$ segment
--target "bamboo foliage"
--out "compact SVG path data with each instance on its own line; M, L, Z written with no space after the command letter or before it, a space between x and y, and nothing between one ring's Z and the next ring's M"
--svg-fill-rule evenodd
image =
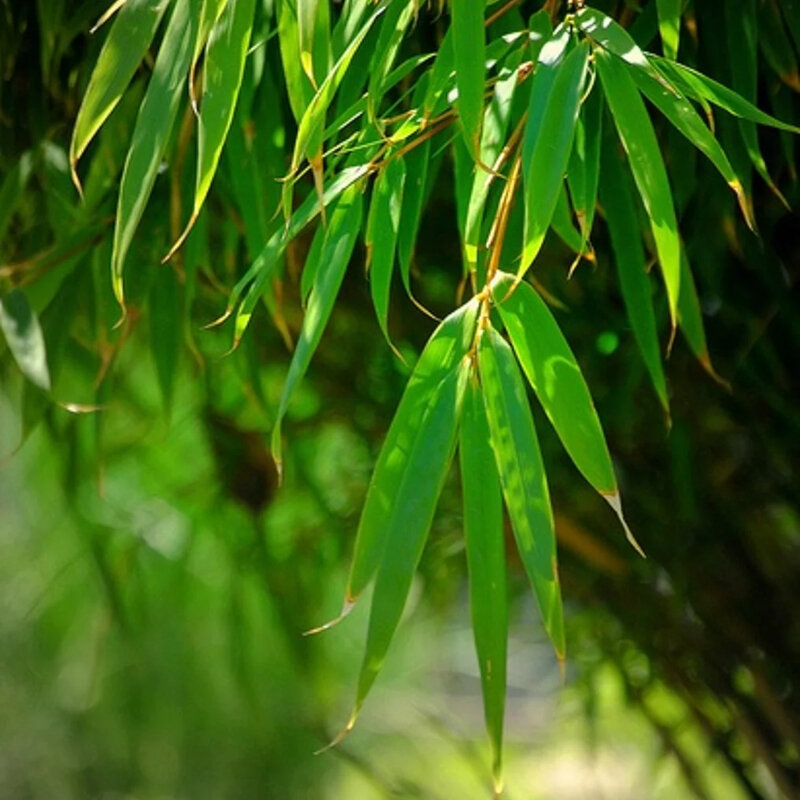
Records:
M679 61L682 3L657 1L662 57L646 52L622 24L599 9L579 2L554 15L552 2L525 21L518 5L454 0L446 6L438 49L420 53L403 48L414 26L430 25L428 10L408 1L249 0L128 0L111 23L76 117L69 158L75 181L117 107L133 102L132 136L125 146L109 260L111 286L125 317L131 276L127 257L160 172L197 150L193 186L174 189L191 197L189 222L181 218L164 259L188 263L204 210L223 172L220 196L235 196L247 234L251 261L230 277L227 303L217 323L233 318L233 346L240 344L261 302L284 333L279 287L287 276L287 252L304 236L313 236L300 276L305 313L272 429L272 450L280 466L283 418L321 340L360 237L366 246L368 277L379 330L391 344L390 302L395 266L410 295L416 236L422 221L437 213L426 201L443 150L457 151L456 193L467 296L436 329L415 365L380 452L359 521L342 616L373 583L369 629L353 710L345 731L351 729L390 648L434 515L438 497L456 452L461 470L472 613L497 793L501 791L507 617L503 509L507 512L518 551L558 658L565 657L564 619L547 474L528 397L529 385L577 469L615 511L632 545L641 551L626 523L612 460L581 366L531 277L551 229L583 258L593 260L592 235L601 216L609 232L628 321L664 415L670 406L662 354L679 328L704 366L713 372L691 269L679 230L674 195L650 111L652 107L710 162L734 193L748 225L755 229L751 168L775 189L757 140L759 124L793 135L800 129L756 108L756 9L747 2L727 29L745 54L733 69L733 90ZM47 393L51 384L35 306L16 288L0 300L0 325L22 373ZM658 339L658 304L646 269L650 253L659 266L671 331L667 341ZM712 123L718 109L736 118L742 147L729 153ZM154 337L167 395L176 339ZM155 305L172 314L174 285L159 280ZM256 172L276 168L269 148L281 140L286 159L266 182ZM144 89L135 75L148 49L155 56ZM795 79L794 66L776 62L786 83ZM249 203L270 203L255 215ZM92 169L83 184L90 197Z

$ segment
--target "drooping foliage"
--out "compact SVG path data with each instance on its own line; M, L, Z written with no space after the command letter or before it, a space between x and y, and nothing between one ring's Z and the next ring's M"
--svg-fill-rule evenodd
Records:
M114 397L108 378L141 312L150 317L152 353L165 406L170 408L181 345L196 352L197 322L222 328L231 348L248 349L246 384L255 397L279 476L283 468L284 421L337 306L347 270L366 268L376 328L401 360L391 316L400 284L425 320L425 282L445 264L419 268L414 251L422 226L438 225L435 201L444 171L455 211L457 296L417 358L378 454L357 527L342 615L348 613L372 584L370 620L349 731L383 664L403 611L452 462L460 466L473 624L497 789L501 791L507 616L504 508L517 552L559 660L565 657L566 642L553 509L532 394L578 471L612 508L632 546L642 552L625 519L617 476L588 382L553 310L558 304L537 276L554 234L570 252L562 272L576 282L600 261L595 241L610 240L618 294L666 426L671 403L664 360L679 330L702 365L713 376L693 260L679 226L698 153L753 232L760 224L753 173L782 198L758 139L761 126L780 132L785 164L794 169L791 103L777 100L774 115L758 108L759 46L770 74L797 91L797 11L790 2L743 3L740 12L725 12L731 73L716 81L717 35L690 3L651 1L637 15L620 4L451 1L437 10L411 0L264 0L126 0L98 30L102 44L76 75L82 90L68 148L21 152L3 180L0 231L14 218L35 157L48 177L54 245L34 255L7 251L0 319L10 354L32 385L24 406L23 435L27 435L53 400L74 412L95 412ZM71 398L66 339L82 335L66 325L43 331L38 317L72 318L76 302L96 332L102 363L91 396ZM293 351L280 398L263 397L250 325L265 315ZM42 58L58 62L62 20L40 17L43 39L55 42ZM74 300L76 280L90 262L92 299ZM74 23L74 36L89 25L89 14Z

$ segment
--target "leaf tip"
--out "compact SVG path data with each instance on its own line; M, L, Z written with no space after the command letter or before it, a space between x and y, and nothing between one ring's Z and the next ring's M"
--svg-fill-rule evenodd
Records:
M335 747L342 742L354 727L357 716L357 710L354 710L345 727L335 736L333 740L321 748L314 752L314 755L320 755Z
M633 534L626 521L623 513L620 494L618 490L611 492L603 493L602 496L615 512L622 526L628 541L642 558L646 558L647 556Z
M345 618L349 615L355 606L356 602L354 599L346 598L341 611L335 618L319 626L315 627L303 632L301 636L311 636L328 630L336 626Z

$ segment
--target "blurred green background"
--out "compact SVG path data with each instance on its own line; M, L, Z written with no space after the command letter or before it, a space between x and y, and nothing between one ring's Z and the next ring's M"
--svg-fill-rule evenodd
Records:
M224 165L180 268L197 272L191 294L181 272L156 268L168 244L175 187L192 179L175 168L160 177L130 258L130 321L119 328L108 273L114 190L142 80L109 121L109 132L93 152L97 203L82 207L67 174L69 131L100 42L86 33L107 2L0 2L0 235L0 282L25 288L40 314L58 401L101 408L84 414L49 401L22 378L7 351L0 353L0 798L421 798L486 797L490 794L478 671L470 633L458 478L448 481L405 617L378 683L355 730L339 747L315 756L347 720L366 628L366 604L329 633L303 638L302 632L336 615L372 464L413 362L434 325L398 291L393 294L391 331L408 365L389 351L374 322L359 248L327 332L287 421L284 483L279 489L266 438L288 365L287 349L265 314L257 315L240 348L228 356L229 329L201 330L224 309L225 289L249 258L228 166ZM749 233L727 188L666 129L661 137L700 294L714 367L731 389L714 382L678 340L667 363L672 409L671 430L649 387L621 303L602 220L592 237L599 261L564 279L572 257L557 240L548 241L536 279L567 307L555 312L583 367L606 431L632 526L650 558L642 562L626 544L612 513L582 481L536 407L557 521L570 653L562 680L519 564L513 564L506 796L539 800L800 798L800 377L800 221L759 180L752 183L760 236ZM420 299L437 314L452 309L461 271L449 156L444 156L419 237L415 280ZM694 3L688 13L686 58L726 83L730 58L712 4ZM761 143L774 178L794 209L800 206L794 140L765 131ZM799 120L797 93L780 79L762 43L759 102L786 119ZM285 314L290 330L298 329L297 270L303 242L286 257ZM597 4L639 25L637 36L652 40L653 0L640 13L623 3ZM179 367L166 378L153 351L166 338L176 343ZM425 11L417 33L424 46L435 46L439 20ZM280 160L261 176L269 196L284 165ZM720 118L720 135L733 141L738 130ZM153 308L153 296L174 298L167 310Z

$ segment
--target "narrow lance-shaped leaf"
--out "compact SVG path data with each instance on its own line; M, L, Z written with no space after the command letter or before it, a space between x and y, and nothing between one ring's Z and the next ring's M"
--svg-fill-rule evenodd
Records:
M117 104L134 75L151 43L164 12L169 4L169 0L127 0L118 13L111 27L95 66L77 116L70 144L70 161L74 182L79 186L76 171L77 162L94 136Z
M652 62L662 75L688 97L695 100L709 102L723 109L734 116L791 133L800 133L800 127L785 122L764 112L736 92L711 78L687 66L650 55Z
M297 9L298 29L300 48L300 63L311 84L316 86L313 61L315 36L320 0L297 0ZM322 5L327 7L327 0L322 0Z
M545 628L552 641L559 659L563 659L565 654L563 611L557 568L556 541L548 487L532 417L521 375L510 347L494 329L488 328L481 332L478 348L479 373L494 454L506 504L520 556L540 607Z
M422 144L417 146L405 156L406 171L397 244L397 251L401 277L407 294L411 297L410 275L415 243L422 215L425 198L431 147L430 138Z
M597 199L603 112L604 105L602 92L596 86L583 103L577 123L573 146L568 165L567 178L571 198L581 232L584 249L588 241L593 223Z
M530 147L530 161L524 168L525 196L525 210L522 254L518 277L526 271L540 250L550 223L566 171L580 105L580 97L584 82L589 52L586 42L580 44L555 67L555 74L546 97L540 103L537 80L544 65L541 59L534 77L526 134L526 147ZM541 58L545 58L549 43L542 51Z
M481 164L493 167L505 144L514 96L519 81L517 70L522 58L523 50L519 49L512 53L500 74L494 88L492 99L485 112L481 136L479 159ZM474 173L473 181L468 203L464 231L464 253L469 271L473 272L477 269L479 244L481 235L484 208L495 176L483 169L477 169Z
M414 368L381 449L362 510L348 582L345 601L345 612L352 606L374 575L382 556L390 526L401 524L405 514L399 495L402 476L410 469L409 462L415 442L421 437L420 428L432 395L445 378L466 357L473 340L478 308L477 301L473 300L450 314L434 331Z
M198 131L198 153L197 172L192 214L186 228L165 258L169 258L186 238L202 207L218 165L220 156L233 118L244 71L245 60L251 33L256 0L236 0L227 4L211 32L208 45L204 72Z
M640 90L666 117L676 129L709 159L736 194L747 223L751 228L755 227L751 204L746 196L741 183L725 152L713 133L704 122L700 115L688 99L676 88L669 88L649 70L633 69L631 73Z
M673 332L677 321L677 304L680 287L680 244L672 195L666 170L653 127L641 97L624 63L615 56L600 47L594 50L596 66L620 139L627 154L633 175L649 217L666 289Z
M482 393L474 372L466 388L460 433L459 449L464 515L464 528L469 579L470 606L474 637L481 678L485 718L493 753L493 771L495 792L498 796L502 789L502 753L506 684L506 667L508 624L508 604L502 497L497 470L490 442L490 435Z
M464 391L468 379L469 363L464 358L455 369L451 369L440 383L426 396L420 425L407 453L403 471L398 477L398 485L393 505L384 516L385 532L385 547L377 573L372 599L365 652L359 677L354 709L344 732L352 728L358 713L382 667L384 659L400 619L407 597L433 518L437 501L452 460Z
M197 34L194 45L189 75L189 89L193 108L197 113L197 101L194 87L196 68L212 30L227 4L229 0L203 0L198 26Z
M306 371L330 316L360 229L363 205L361 192L355 187L351 187L336 203L325 236L320 257L320 263L309 298L300 334L281 396L272 435L272 454L280 471L282 461L281 424L294 390Z
M484 105L483 100L485 80L485 61L484 4L483 0L452 0L451 10L452 18L454 60L458 93L457 106L463 134L469 151L475 160L479 159L480 136Z
M668 400L666 384L661 357L655 313L653 307L651 281L646 270L646 260L634 204L630 179L626 180L620 160L615 151L616 142L605 136L605 141L602 153L602 170L600 186L600 197L605 214L627 314L634 336L656 392L663 407L668 414Z
M586 243L580 231L577 230L574 223L572 210L567 193L566 186L562 184L556 203L551 221L551 228L566 245L578 255L582 255ZM578 259L574 263L577 267Z
M127 253L155 181L162 156L171 132L185 85L185 79L190 62L195 35L195 25L198 9L198 0L176 0L148 87L137 117L131 145L126 160L120 185L112 255L112 284L117 301L124 307L123 270Z
M740 0L735 4L724 4L725 25L733 86L737 92L753 104L756 100L758 81L758 13L755 0ZM746 150L754 167L772 190L787 204L770 176L759 144L757 128L751 120L739 118L739 126Z
M491 288L502 320L523 370L570 457L583 475L616 512L632 545L642 553L624 520L618 487L606 441L587 385L573 353L546 304L530 285L523 282L512 291L515 279L510 275L499 272Z
M386 340L391 344L388 331L388 312L391 283L394 266L397 240L406 172L404 159L394 156L379 174L374 187L367 230L368 259L371 293L379 324Z
M660 36L661 36L663 52L666 57L675 60L677 56L679 45L681 12L682 0L657 0L657 6Z
M50 376L47 361L44 337L38 318L30 305L26 296L22 290L14 289L0 298L0 325L13 358L26 378L44 391L49 391L51 386Z

